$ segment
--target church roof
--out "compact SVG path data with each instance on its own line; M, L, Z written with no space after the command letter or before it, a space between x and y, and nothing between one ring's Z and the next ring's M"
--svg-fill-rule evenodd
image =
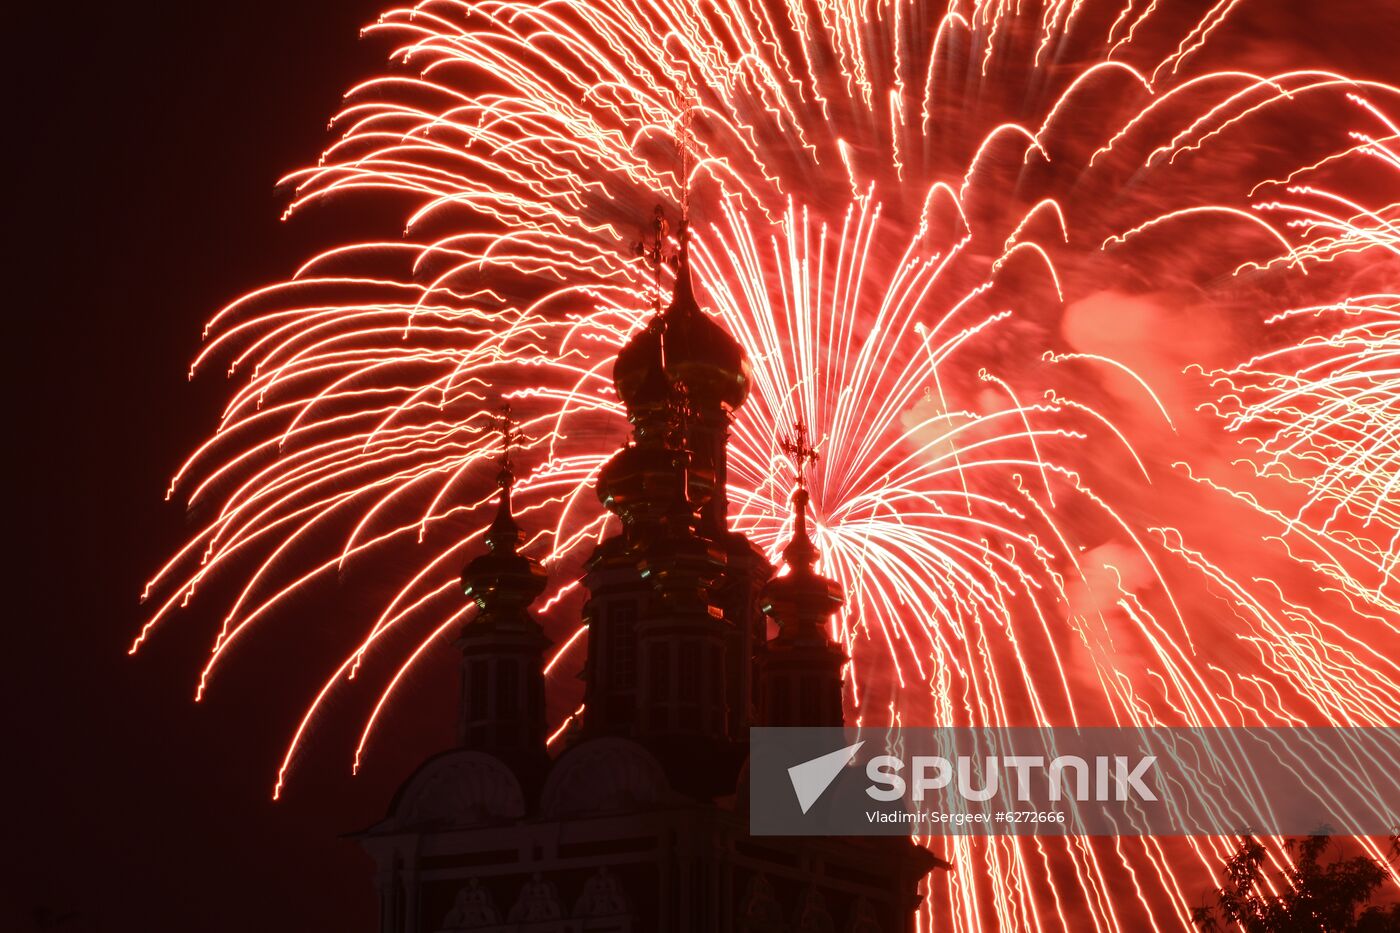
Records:
M733 411L745 402L751 386L751 369L746 355L737 341L700 308L695 293L689 258L688 232L683 224L680 234L681 245L676 286L670 306L625 345L615 361L613 375L618 395L630 409L666 403L671 385L682 384L690 397L700 407L721 405Z
M509 464L504 463L496 479L500 490L496 514L485 535L488 551L469 561L462 573L463 591L477 603L481 611L479 618L489 615L499 618L522 617L526 609L544 590L547 582L546 575L539 562L520 553L519 549L526 539L512 513L511 498L514 476Z

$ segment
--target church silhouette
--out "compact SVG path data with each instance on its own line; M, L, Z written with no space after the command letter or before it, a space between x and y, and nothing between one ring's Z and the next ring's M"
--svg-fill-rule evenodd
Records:
M462 586L479 611L461 630L462 684L457 747L428 760L401 786L385 819L358 836L375 861L383 933L462 930L532 933L759 933L892 933L914 929L920 879L943 862L905 838L750 837L746 766L749 726L841 726L844 654L828 635L830 620L844 602L841 587L815 571L818 553L807 532L803 464L814 456L800 424L788 449L798 466L793 538L782 553L788 571L780 576L753 543L727 526L726 461L730 420L750 392L750 366L739 344L700 309L692 287L686 225L681 223L673 301L618 353L612 375L631 424L631 440L600 470L596 493L621 527L598 546L585 565L587 650L583 712L547 750L543 666L547 640L529 607L546 587L541 565L519 551L526 538L512 512L509 425L505 426L498 509L485 537L487 551L465 566ZM665 226L658 211L653 256L659 268Z

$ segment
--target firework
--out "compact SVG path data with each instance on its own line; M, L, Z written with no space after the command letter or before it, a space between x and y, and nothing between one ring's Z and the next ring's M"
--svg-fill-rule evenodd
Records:
M1318 562L1353 597L1381 606L1386 620L1397 606L1393 595L1400 522L1392 501L1397 476L1397 417L1400 413L1400 303L1394 259L1400 256L1400 230L1396 227L1394 202L1371 208L1343 191L1318 186L1312 179L1338 169L1343 178L1371 169L1394 191L1400 158L1394 147L1399 131L1394 120L1367 97L1353 94L1348 97L1368 126L1350 133L1347 144L1325 158L1260 186L1266 193L1281 188L1282 197L1257 204L1258 211L1283 219L1295 243L1273 263L1291 263L1320 272L1331 287L1345 289L1339 297L1278 312L1266 319L1272 345L1241 363L1208 373L1222 396L1209 406L1225 418L1227 429L1241 434L1252 453L1248 461L1254 470L1289 487L1289 495L1264 498L1258 507L1273 510L1302 557Z
M553 580L545 604L559 646L550 668L577 666L583 635L569 619L577 566L607 529L592 479L626 434L610 361L669 289L626 248L658 199L674 215L685 200L696 235L696 274L703 301L749 353L755 392L732 429L730 524L773 553L788 532L783 429L797 419L809 424L822 455L810 478L814 537L849 599L837 633L853 656L851 701L863 720L973 724L1208 724L1344 720L1353 706L1392 722L1398 711L1372 694L1395 684L1396 672L1359 651L1355 665L1284 663L1255 653L1258 639L1303 643L1318 611L1272 594L1142 503L1178 481L1160 466L1184 407L1136 365L1070 333L1070 309L1228 257L1229 271L1295 278L1332 255L1372 248L1389 224L1356 221L1301 246L1248 201L1255 184L1311 165L1304 152L1283 168L1260 160L1261 137L1352 92L1384 90L1334 74L1193 70L1239 4L1225 1L1194 17L1167 3L926 4L630 3L431 3L389 13L367 32L392 42L392 71L350 90L321 163L289 177L292 214L338 198L392 205L404 222L383 241L343 244L309 260L290 279L243 296L213 318L196 368L224 365L236 385L215 431L178 472L171 489L193 508L201 526L151 583L151 630L215 580L235 587L198 686L200 695L252 627L285 619L293 598L319 580L393 567L394 588L364 615L356 649L329 664L296 727L276 782L280 792L305 732L331 695L357 687L377 662L355 764L398 685L467 613L456 575L479 544L492 468L491 410L508 399L520 422L518 509ZM952 845L959 870L940 880L928 907L939 923L1114 927L1185 920L1184 876L1207 878L1231 845L1198 842L1174 854L1155 844L998 841ZM1323 474L1316 501L1385 522L1389 433L1378 420L1338 428L1366 434L1370 497L1340 505L1342 474ZM1202 663L1196 645L1225 635L1243 666ZM1211 630L1182 605L1225 604L1215 617L1248 624ZM1100 900L1085 891L1117 884L1134 896Z

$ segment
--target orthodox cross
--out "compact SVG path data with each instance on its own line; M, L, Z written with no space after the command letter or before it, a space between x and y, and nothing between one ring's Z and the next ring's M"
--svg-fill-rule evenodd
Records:
M658 314L661 310L663 290L662 279L662 271L670 257L667 252L666 245L669 234L669 226L662 204L654 206L650 232L644 226L639 228L638 238L632 245L634 254L640 257L653 271L655 283L654 309Z
M496 426L500 433L500 464L503 475L512 472L512 448L517 439L517 434L510 404L506 402L500 406L496 419Z
M513 553L523 540L512 514L511 497L515 478L512 467L511 454L516 434L509 404L503 403L495 422L501 436L500 467L495 480L500 491L495 518L487 529L485 539L489 548L493 551L507 550Z
M695 143L693 130L696 106L696 97L694 87L687 78L682 84L680 90L681 109L675 137L681 160L681 217L683 224L689 221L690 193L690 176L694 166L695 156Z
M800 490L806 491L805 465L817 462L818 453L810 443L808 435L808 427L800 415L794 423L792 436L780 440L780 446L792 461L795 472L794 478Z
M663 270L666 265L680 259L680 253L666 249L671 228L660 203L654 207L649 231L645 225L639 227L638 238L632 245L633 254L642 259L652 270L655 284L654 309L658 314L661 310L663 298ZM681 161L680 173L681 191L680 205L681 213L681 250L685 249L684 241L689 218L690 196L689 182L694 163L694 145L693 126L696 103L693 86L687 81L682 84L680 97L682 105L674 137Z

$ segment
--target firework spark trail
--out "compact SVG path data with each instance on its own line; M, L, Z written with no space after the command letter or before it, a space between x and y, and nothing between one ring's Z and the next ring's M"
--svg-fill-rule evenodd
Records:
M1292 547L1334 579L1350 597L1379 606L1387 618L1399 607L1393 590L1400 549L1400 515L1393 502L1400 471L1400 292L1362 291L1278 312L1264 322L1274 333L1273 345L1230 368L1207 372L1219 396L1206 406L1224 419L1227 430L1239 433L1253 452L1245 462L1261 475L1282 481L1295 492L1286 506L1255 505L1276 512ZM1284 197L1256 204L1258 212L1281 216L1296 239L1289 252L1298 262L1319 268L1364 263L1364 278L1382 288L1400 288L1400 165L1396 123L1384 108L1365 96L1350 94L1349 99L1371 126L1348 134L1353 143L1272 183L1282 186ZM1344 192L1297 182L1307 174L1369 167L1387 176L1392 200L1370 208ZM1393 93L1386 104L1400 105Z
M1299 694L1330 723L1389 726L1400 713L1395 687L1400 669L1394 660L1400 605L1393 593L1400 519L1392 504L1400 452L1400 294L1366 287L1395 288L1400 280L1400 230L1395 223L1400 187L1396 124L1386 111L1400 103L1394 87L1367 85L1362 88L1386 102L1383 107L1366 94L1348 93L1345 98L1376 125L1347 134L1350 143L1279 178L1264 179L1250 192L1281 187L1284 197L1251 205L1259 215L1281 216L1292 240L1273 259L1243 263L1236 271L1311 267L1333 275L1317 292L1334 296L1264 318L1266 348L1228 369L1194 368L1209 379L1211 391L1199 408L1216 416L1243 441L1243 455L1234 462L1264 482L1244 482L1236 475L1217 480L1185 463L1177 464L1193 481L1245 504L1272 524L1270 534L1296 567L1313 571L1239 581L1211 557L1190 546L1175 527L1157 528L1165 543L1222 590L1264 676L1222 678L1229 694L1220 694L1243 721L1270 722L1269 712L1288 711L1279 687ZM1348 168L1339 178L1362 195L1297 183L1303 177ZM1380 187L1356 184L1358 160L1379 167ZM1384 864L1383 846L1367 839L1361 845ZM1319 611L1316 593L1332 600L1329 609ZM1356 619L1363 625L1352 629L1336 619Z
M773 554L789 532L780 435L797 415L812 426L824 454L810 480L816 542L851 599L837 633L852 652L853 698L863 719L950 723L1146 724L1395 721L1384 690L1400 679L1357 635L1248 576L1242 579L1134 506L1155 479L1136 442L1172 431L1171 413L1152 383L1112 356L1063 347L1062 306L1097 287L1116 255L1164 239L1194 248L1193 224L1241 227L1238 266L1298 276L1330 255L1370 248L1390 225L1336 199L1295 216L1329 235L1298 243L1245 200L1260 176L1218 179L1209 154L1247 145L1253 128L1370 86L1328 73L1189 72L1241 4L1224 0L1185 20L1169 2L923 3L629 2L433 2L389 13L367 32L395 43L393 72L351 89L322 162L293 176L289 214L345 197L397 206L403 239L342 245L309 260L291 280L250 293L211 320L198 368L223 360L238 383L215 432L174 479L203 525L151 582L154 610L136 645L204 586L231 579L236 587L198 686L202 695L234 646L314 582L374 566L392 567L399 586L370 613L351 653L328 666L278 771L277 792L326 698L373 680L355 764L396 687L464 611L455 574L477 546L491 458L491 404L508 397L520 418L522 475L514 495L556 585L545 605L569 609L570 574L608 527L591 483L625 434L609 364L659 296L648 272L625 257L632 230L654 203L692 191L700 292L754 361L754 393L735 423L731 448L732 524ZM1183 925L1190 885L1208 878L1232 845L1205 839L1171 852L1154 842L944 840L959 870L934 882L925 923L970 930L989 926L1113 929ZM1181 564L1228 609L1239 630L1195 630L1179 605ZM1101 387L1122 378L1151 415L1133 427L1119 424L1122 402ZM1371 499L1319 493L1317 503L1391 520L1377 488ZM559 611L555 665L575 665L584 640ZM1196 643L1227 642L1255 666L1202 665ZM675 137L684 121L696 158L687 178L677 167ZM1297 564L1337 582L1332 563L1300 553ZM1369 444L1390 443L1384 427L1369 427Z

